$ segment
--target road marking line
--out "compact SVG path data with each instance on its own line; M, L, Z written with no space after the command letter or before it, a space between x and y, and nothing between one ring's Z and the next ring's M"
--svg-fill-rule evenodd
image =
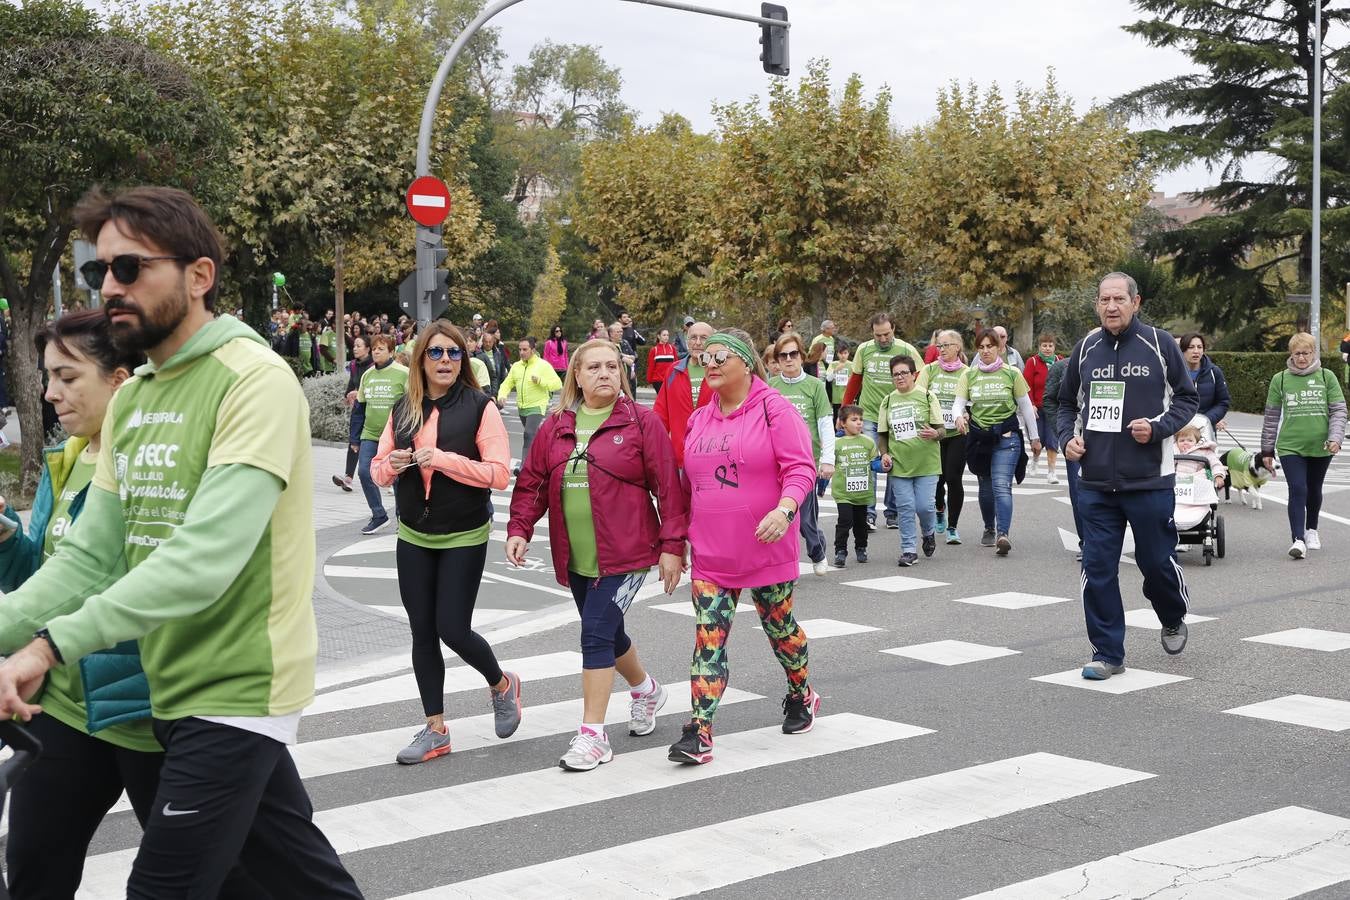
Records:
M1339 700L1298 694L1287 696L1226 710L1225 713L1298 725L1336 732L1350 731L1350 701Z

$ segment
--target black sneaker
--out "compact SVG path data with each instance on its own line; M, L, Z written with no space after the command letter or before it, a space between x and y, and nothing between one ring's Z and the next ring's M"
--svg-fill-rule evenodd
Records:
M998 535L996 545L997 547L996 554L1000 556L1006 556L1012 548L1012 544L1008 535L1005 533Z
M898 530L898 519L895 517L891 517L887 516L885 520L886 528L892 530Z
M870 532L874 532L877 530L876 515L873 511L866 514L867 527Z
M788 693L782 703L785 717L782 729L785 734L793 734L809 732L812 728L822 699L813 689L808 687L806 694Z
M856 561L861 564L866 564L868 561L868 554L866 548L857 548L855 553Z
M916 553L904 553L899 557L897 564L900 567L910 567L916 564L918 557Z
M692 721L682 727L682 737L669 747L668 758L674 762L690 765L706 764L712 760L712 735L702 733L697 723Z
M365 527L362 528L361 533L365 535L375 534L383 528L389 523L389 519L387 515L386 516L372 517Z
M991 529L986 528L983 533L980 543L982 547L993 547L995 544L995 532Z
M923 536L922 541L922 550L925 557L933 557L936 547L936 533L927 535Z
M834 568L843 568L846 564L847 552L837 552L834 557L833 564Z

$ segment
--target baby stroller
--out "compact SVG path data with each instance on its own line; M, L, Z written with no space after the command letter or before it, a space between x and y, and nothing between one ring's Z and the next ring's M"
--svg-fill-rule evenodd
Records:
M1211 461L1200 454L1176 454L1174 460L1176 464L1174 520L1176 525L1179 545L1201 545L1204 566L1210 566L1215 556L1221 559L1225 557L1225 537L1223 516L1217 512L1218 496L1213 486Z

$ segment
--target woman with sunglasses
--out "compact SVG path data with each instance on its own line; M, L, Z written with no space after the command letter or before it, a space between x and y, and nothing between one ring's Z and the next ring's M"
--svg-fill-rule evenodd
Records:
M780 366L780 373L770 379L769 384L789 401L802 419L810 434L814 459L819 479L829 480L833 475L834 465L821 460L834 460L835 427L831 407L824 382L804 372L802 337L793 331L779 337L773 349ZM814 574L821 577L828 573L825 537L819 527L818 489L807 493L798 512L801 535L805 539Z
M741 593L749 589L764 630L788 681L782 730L790 735L811 730L821 699L808 683L807 636L793 617L792 600L800 565L794 518L814 486L816 472L809 431L790 401L767 385L750 335L736 328L710 336L702 356L706 385L716 393L715 400L693 412L685 439L683 478L691 494L689 537L692 551L692 596L696 620L695 648L691 666L692 719L668 753L672 762L702 764L712 761L712 722L728 680L726 643Z
M560 381L565 377L568 366L569 358L568 343L563 336L562 326L554 324L545 342L542 354L544 359L554 370Z
M571 590L581 618L583 716L558 764L564 769L587 772L612 759L613 752L604 726L616 670L628 684L630 701L628 731L633 737L651 734L668 692L642 667L636 647L625 632L624 616L652 566L656 564L666 593L674 592L683 567L688 504L679 480L673 450L662 422L650 411L631 400L624 385L627 375L619 350L608 339L588 341L574 353L558 404L542 425L513 491L505 556L513 565L522 566L536 524L547 512L553 566L557 582Z
M417 764L451 752L451 739L444 721L444 662L441 642L482 675L489 687L496 735L503 739L513 734L521 722L520 677L502 670L489 644L472 629L472 616L484 570L492 520L491 490L508 486L509 444L502 417L489 398L480 391L471 367L467 365L466 342L458 328L439 318L425 328L412 349L416 362L409 374L407 388L384 428L371 472L380 486L395 484L398 536L396 555L400 592L412 635L412 664L427 723L395 757L399 764Z

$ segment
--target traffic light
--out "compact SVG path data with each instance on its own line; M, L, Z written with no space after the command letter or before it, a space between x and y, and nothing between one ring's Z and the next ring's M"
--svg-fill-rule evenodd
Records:
M759 57L763 64L764 71L772 75L785 76L789 75L789 57L788 28L784 26L775 26L762 24L760 42L762 49ZM787 22L789 17L785 6L765 2L761 4L761 17Z

